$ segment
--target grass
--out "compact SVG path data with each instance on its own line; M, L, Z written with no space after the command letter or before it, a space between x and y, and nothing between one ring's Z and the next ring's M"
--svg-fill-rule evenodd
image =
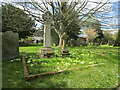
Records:
M24 54L26 56L27 64L29 71L30 74L34 74L52 71L68 69L70 68L83 66L95 64L104 63L104 65L102 65L91 67L81 68L77 70L74 70L68 71L58 74L46 76L38 79L36 79L30 82L26 82L23 77L23 69L21 59L19 58L9 61L5 62L3 62L3 87L6 88L10 88L8 87L15 88L112 88L116 86L117 86L118 82L119 75L118 74L118 47L115 47L104 45L100 46L96 46L82 47L68 47L69 50L71 54L70 56L60 56L60 51L61 49L57 47L52 47L55 49L56 55L54 58L48 58L40 59L39 56L39 52L40 48L43 48L40 46L36 46L22 47L18 48L20 49L20 54Z

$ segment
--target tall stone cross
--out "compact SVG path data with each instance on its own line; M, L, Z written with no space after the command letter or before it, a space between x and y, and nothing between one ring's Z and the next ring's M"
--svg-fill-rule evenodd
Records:
M44 47L46 48L50 48L51 46L51 42L52 44L51 39L51 25L52 17L49 13L45 13L44 15L43 13L44 26Z
M40 56L41 58L54 56L54 49L52 48L51 47L52 42L51 37L51 25L52 17L50 13L48 12L46 12L46 13L42 15L42 17L44 21L44 48L41 48L40 51Z

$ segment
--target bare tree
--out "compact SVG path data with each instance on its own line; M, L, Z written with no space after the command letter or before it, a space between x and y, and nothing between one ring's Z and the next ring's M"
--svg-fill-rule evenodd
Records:
M86 35L87 41L89 42L93 42L94 39L98 36L97 32L95 28L88 28L84 30L84 31Z
M56 2L37 2L36 0L32 0L28 2L16 2L11 4L22 6L22 7L26 12L28 14L31 16L37 21L41 23L43 23L44 22L41 16L43 16L41 15L47 11L51 12L52 16L53 16L52 27L55 30L59 37L59 46L63 46L67 45L66 44L65 41L66 43L67 32L66 34L67 29L74 20L74 17L79 17L79 25L81 25L81 26L89 19L93 17L94 17L94 15L98 12L104 12L104 9L102 9L105 5L109 3L109 1L108 0L105 2L99 1L83 0L84 1L78 0L78 2L73 1L69 0L66 2L62 2L59 0ZM62 40L65 43L62 45ZM72 13L72 12L76 12L77 13ZM67 21L67 25L66 23Z

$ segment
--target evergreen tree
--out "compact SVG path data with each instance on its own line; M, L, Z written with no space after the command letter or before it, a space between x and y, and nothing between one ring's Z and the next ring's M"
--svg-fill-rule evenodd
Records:
M24 11L9 4L4 4L6 5L2 5L2 32L9 31L11 31L19 33L19 38L26 38L28 36L32 35L32 34L34 31L33 27L35 23L32 19L32 18L29 17Z
M117 39L115 41L114 46L120 46L120 31L119 29Z

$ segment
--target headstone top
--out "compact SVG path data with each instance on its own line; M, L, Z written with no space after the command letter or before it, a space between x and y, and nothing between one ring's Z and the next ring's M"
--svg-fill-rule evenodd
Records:
M52 21L52 14L48 11L42 15L42 17L45 22L48 22Z

